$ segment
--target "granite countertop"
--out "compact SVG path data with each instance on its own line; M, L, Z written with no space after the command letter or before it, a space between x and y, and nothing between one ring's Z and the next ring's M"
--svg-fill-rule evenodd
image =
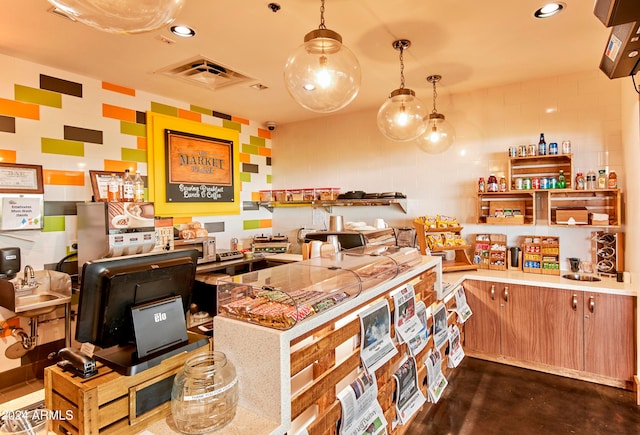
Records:
M442 280L453 285L458 284L467 279L515 284L582 291L615 294L633 296L637 296L637 290L631 283L617 282L614 277L598 276L602 281L577 281L561 277L570 271L560 271L560 275L547 275L531 273L526 273L520 270L508 270L504 271L494 270L480 269L473 270L443 273Z

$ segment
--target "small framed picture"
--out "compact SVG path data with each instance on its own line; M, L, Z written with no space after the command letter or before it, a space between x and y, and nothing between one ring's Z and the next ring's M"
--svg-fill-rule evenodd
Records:
M42 166L38 165L7 163L0 162L0 193L29 194L44 194Z
M123 177L125 173L121 172L103 171L89 170L94 202L108 202L108 184L111 178L112 174L116 174L116 176Z

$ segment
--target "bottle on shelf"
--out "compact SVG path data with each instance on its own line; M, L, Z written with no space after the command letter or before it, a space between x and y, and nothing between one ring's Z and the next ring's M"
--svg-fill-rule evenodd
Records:
M144 202L144 182L140 174L140 170L137 170L133 180L134 202Z
M120 201L120 196L119 181L117 175L114 173L112 173L107 188L107 198L109 202L116 202Z
M599 189L603 189L607 188L608 181L605 169L600 169L598 178L597 187Z
M507 185L506 178L503 176L501 176L499 180L499 184L498 188L499 192L506 192L507 190Z
M575 185L575 189L578 190L585 190L586 184L585 178L582 173L583 172L578 172L576 176Z
M609 174L608 181L608 188L612 189L616 189L617 187L617 176L614 170L611 170Z
M594 171L593 170L589 170L587 174L586 181L586 188L589 190L595 190L596 188L596 175Z
M487 184L487 192L498 192L499 188L498 183L498 181L495 175L496 174L490 174Z
M544 137L544 133L541 133L538 145L538 154L539 156L543 156L547 154L547 147L546 142Z
M562 189L566 188L566 178L564 174L563 170L559 170L559 174L557 184L557 188Z
M478 181L478 192L480 193L484 193L485 191L486 186L485 185L485 181L484 177L480 177Z
M122 202L133 202L134 198L134 189L133 180L130 173L130 169L125 169L123 180L123 189Z

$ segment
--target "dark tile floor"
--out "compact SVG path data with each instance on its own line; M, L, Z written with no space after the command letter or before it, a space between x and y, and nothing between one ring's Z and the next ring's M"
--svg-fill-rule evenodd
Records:
M634 392L618 389L481 360L466 357L450 377L448 386L439 402L427 412L417 416L407 433L412 434L447 435L463 435L516 434L520 435L557 434L590 434L625 435L640 434L640 407L636 406Z

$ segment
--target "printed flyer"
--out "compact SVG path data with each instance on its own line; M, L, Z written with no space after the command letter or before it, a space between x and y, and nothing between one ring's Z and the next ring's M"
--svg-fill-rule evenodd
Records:
M471 308L470 308L466 299L466 295L463 286L459 286L455 292L456 304L456 311L458 315L458 323L464 323L472 314Z

